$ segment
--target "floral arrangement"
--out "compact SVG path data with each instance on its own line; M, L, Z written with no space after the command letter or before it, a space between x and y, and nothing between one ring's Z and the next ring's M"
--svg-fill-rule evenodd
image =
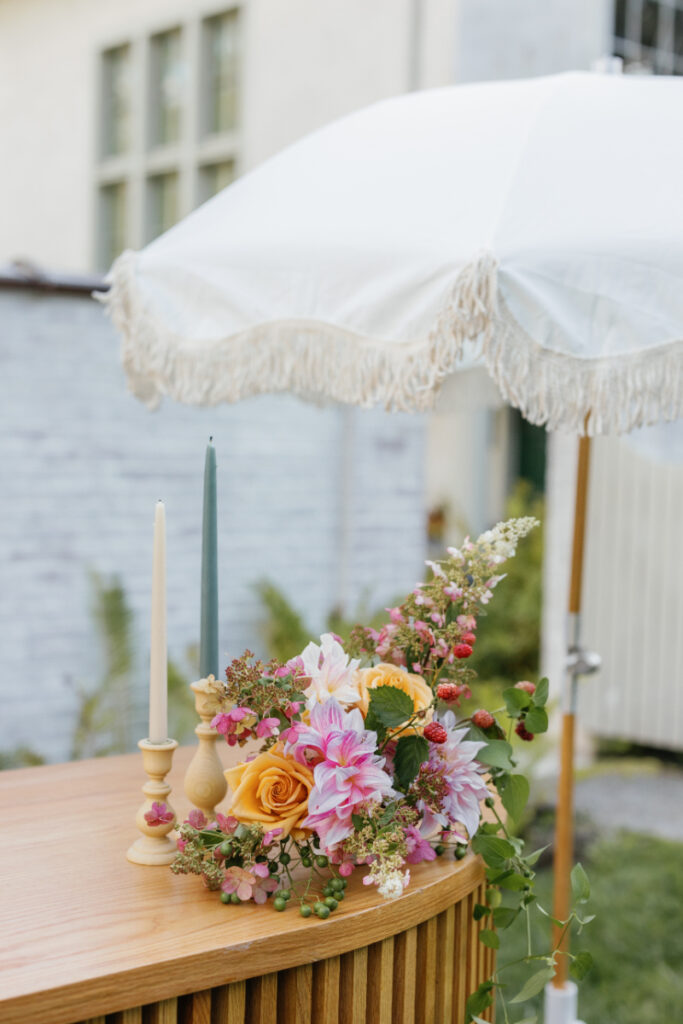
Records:
M388 610L388 621L379 631L358 625L345 646L334 634L326 634L285 664L257 661L249 651L228 666L224 683L216 683L217 712L212 724L231 746L259 742L260 749L226 772L231 792L229 811L210 822L196 809L179 828L178 856L171 869L177 873L195 873L228 904L270 902L280 913L297 904L302 917L326 919L344 899L348 876L356 871L386 899L398 898L409 884L412 865L448 856L460 859L471 849L485 860L489 885L486 905L477 906L474 916L491 918L479 936L485 944L498 947L497 927L504 927L532 902L533 856L524 858L522 841L511 834L500 812L501 806L512 821L519 821L529 794L528 780L514 768L513 748L497 717L504 710L517 735L526 742L547 729L548 681L521 681L502 692L504 706L459 717L460 701L471 698L476 675L468 663L476 643L478 621L502 577L500 568L538 521L529 517L502 523L459 548L449 548L445 560L429 563L430 579L417 585L402 604ZM467 1009L472 1020L491 1003L496 976L472 995ZM541 971L552 971L552 953Z

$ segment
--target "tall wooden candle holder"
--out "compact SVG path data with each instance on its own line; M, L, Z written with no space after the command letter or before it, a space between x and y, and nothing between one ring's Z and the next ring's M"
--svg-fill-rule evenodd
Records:
M133 863L147 865L168 865L173 861L177 853L176 844L169 837L168 833L172 831L175 824L174 820L155 825L149 824L144 815L152 809L153 802L165 804L168 812L174 813L167 799L172 787L164 780L171 768L173 754L178 745L177 740L169 740L159 744L152 744L149 739L142 739L138 744L143 756L143 766L150 780L141 788L146 798L136 815L136 825L142 834L127 851L127 859Z
M195 696L196 710L201 719L195 730L199 743L195 754L186 773L184 785L186 795L194 807L199 808L210 821L215 817L216 806L224 799L227 791L227 784L224 774L224 769L216 749L216 743L219 735L210 725L211 720L222 709L222 688L213 675L190 684Z

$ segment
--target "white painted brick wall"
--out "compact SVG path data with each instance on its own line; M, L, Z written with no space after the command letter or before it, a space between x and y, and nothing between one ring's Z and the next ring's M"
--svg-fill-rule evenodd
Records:
M351 611L364 595L372 608L409 588L420 577L424 543L423 418L307 405L289 396L264 397L211 410L168 404L151 414L126 393L116 337L100 306L91 299L0 291L0 615L0 751L25 742L53 761L68 756L76 704L75 683L93 685L103 670L89 612L88 570L120 575L135 616L136 640L135 694L140 709L145 707L154 501L161 496L166 501L168 528L168 602L170 655L182 662L186 647L198 639L201 506L204 450L208 434L214 434L218 461L221 650L232 657L246 646L262 651L259 628L262 612L252 584L266 576L279 583L315 629L322 627L328 610L342 599ZM345 492L350 519L344 529Z

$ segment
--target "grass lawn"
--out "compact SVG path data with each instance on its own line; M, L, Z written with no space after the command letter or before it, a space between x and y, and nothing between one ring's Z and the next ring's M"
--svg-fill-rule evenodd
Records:
M588 1024L658 1024L683 1020L683 844L632 834L624 834L618 838L602 839L591 846L583 862L591 883L591 899L585 911L597 916L572 943L573 951L588 950L596 961L591 973L579 984L579 1016ZM500 932L501 945L497 960L501 966L526 954L526 927L520 918L508 930ZM509 997L516 995L530 971L524 965L504 971L501 979L509 983ZM510 1021L519 1021L541 1011L541 995L525 1004L510 1007ZM540 914L533 914L532 951L541 952L549 947ZM550 908L551 872L544 869L538 876L539 900L545 908ZM497 1012L498 1024L506 1022L500 1006Z

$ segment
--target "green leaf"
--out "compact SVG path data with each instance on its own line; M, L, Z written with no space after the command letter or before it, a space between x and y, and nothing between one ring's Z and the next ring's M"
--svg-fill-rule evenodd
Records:
M361 816L357 814L352 814L351 819L352 817L352 823L356 831L360 831L363 825L363 820Z
M590 884L585 871L579 862L573 868L571 872L571 886L574 899L578 904L586 903L590 897Z
M524 985L514 998L510 999L510 1003L519 1003L524 1002L541 992L547 983L551 980L555 972L553 965L548 965L529 977Z
M550 844L546 844L546 845L534 851L525 858L527 865L531 867L535 865L542 854L548 849Z
M370 690L370 699L369 710L387 729L395 728L405 723L413 713L414 707L412 699L404 692L396 687L390 686L382 686Z
M482 904L477 903L474 907L473 912L473 917L475 921L479 920L490 913L490 909L486 906Z
M537 683L536 690L533 696L533 702L538 707L543 707L547 704L549 693L549 682L547 678L543 678Z
M417 776L421 764L425 762L429 755L429 749L428 742L421 736L415 734L401 737L398 741L394 758L394 770L399 783L403 788L407 788ZM389 689L388 686L381 689Z
M570 965L569 972L572 978L580 982L588 973L592 969L594 961L590 953L586 951L582 951L574 956Z
M502 694L509 717L518 718L520 710L526 708L531 704L532 700L531 696L527 693L514 687L504 689Z
M525 723L526 729L534 735L547 732L548 727L548 718L547 713L544 708L532 707L526 716Z
M477 754L477 760L483 764L504 769L512 769L513 765L511 760L512 748L510 744L505 741L499 740L492 740L482 749Z
M496 928L505 929L516 919L520 912L519 908L507 907L502 906L497 908L493 911L493 917Z
M498 949L500 945L500 941L496 932L490 929L483 929L479 934L479 939L486 947L493 949Z
M489 979L479 985L478 989L468 997L466 1004L466 1021L476 1019L476 1016L489 1007L493 1001L491 991L494 985Z
M487 869L487 878L490 884L495 885L507 890L518 891L522 890L529 884L529 880L522 875L510 869L497 873L495 870Z
M524 775L513 774L506 777L502 783L500 793L503 806L513 820L518 822L521 818L529 797L529 782Z
M496 836L492 836L477 834L472 842L472 848L474 852L480 854L488 866L495 868L500 868L504 867L507 860L513 857L515 853L514 848L511 843L506 840Z
M490 742L485 732L474 725L470 724L466 737L466 741L472 741L486 743Z
M369 710L365 720L365 729L376 733L377 737L378 743L382 743L386 737L386 730L382 722Z

